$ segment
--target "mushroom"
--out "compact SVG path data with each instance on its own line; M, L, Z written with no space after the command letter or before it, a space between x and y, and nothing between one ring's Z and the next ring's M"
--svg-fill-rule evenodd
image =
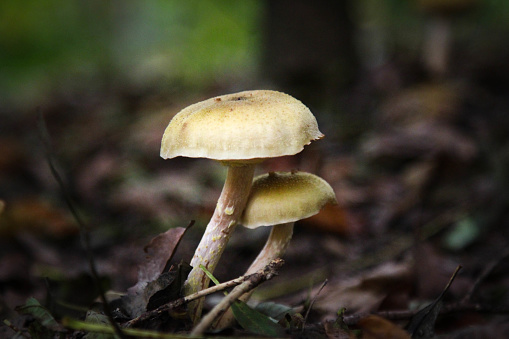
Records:
M283 256L293 235L294 222L310 217L318 213L325 205L337 203L334 191L325 180L313 174L302 172L295 171L291 172L273 172L259 176L254 179L250 194L240 222L245 227L253 229L263 226L273 226L269 236L263 248L246 272L246 275L254 273L266 266L270 261ZM229 327L233 321L233 312L229 310L214 323L214 328L219 329ZM246 293L238 300L247 301L252 293Z
M254 90L220 96L191 105L175 115L164 132L161 145L161 157L166 159L181 156L196 158L208 158L218 160L227 167L227 177L213 215L197 248L191 262L193 268L184 285L186 295L199 291L208 285L209 279L200 267L202 264L208 271L213 272L245 206L253 180L255 164L267 158L277 157L296 154L312 141L324 137L317 127L317 121L308 108L298 100L284 93L267 90ZM188 306L189 315L194 323L200 318L203 299Z

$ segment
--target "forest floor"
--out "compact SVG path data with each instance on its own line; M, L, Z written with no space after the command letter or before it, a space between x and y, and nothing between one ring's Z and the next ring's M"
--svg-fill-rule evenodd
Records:
M327 137L308 146L301 154L267 161L259 165L257 172L301 170L318 174L334 187L339 204L297 224L293 238L277 276L259 286L252 299L262 304L257 308L279 320L277 336L325 338L441 337L454 338L503 338L509 331L509 214L509 138L509 99L476 85L428 83L406 88L378 103L376 111L353 140L347 140L331 126L325 127ZM138 282L140 267L147 267L147 245L160 233L196 222L184 235L171 261L173 272L180 262L189 262L218 197L226 170L220 164L204 159L182 159L162 160L159 156L160 138L171 117L186 105L218 94L217 89L204 94L183 96L178 93L148 94L140 97L128 90L101 96L88 95L67 97L57 93L37 112L11 112L2 123L0 139L0 205L0 314L5 326L0 327L0 337L49 336L84 337L88 333L77 320L109 326L99 299L97 279L109 300L117 300ZM263 245L269 230L249 230L238 226L214 274L221 283L242 275ZM160 333L188 333L191 324L174 313L155 316L138 327ZM270 327L236 326L219 334L231 337L269 335ZM84 234L67 204L67 194L88 232L91 254L83 248ZM208 296L204 311L209 311L220 298L221 292ZM50 169L49 158L62 178L62 187ZM149 255L161 255L162 248L148 247ZM115 313L117 322L127 322L126 315ZM89 254L99 274L91 274ZM146 305L131 305L139 315ZM48 130L38 118L40 112ZM142 331L135 336L149 337Z

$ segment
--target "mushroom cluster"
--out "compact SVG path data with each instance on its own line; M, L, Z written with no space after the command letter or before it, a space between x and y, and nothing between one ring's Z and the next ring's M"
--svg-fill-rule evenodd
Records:
M164 133L161 145L161 157L165 159L181 156L196 158L207 158L219 161L228 168L225 183L214 212L191 261L193 268L184 285L186 296L208 287L209 279L200 265L213 273L232 233L242 217L253 183L255 165L265 159L297 154L312 141L322 138L323 134L319 131L316 119L307 107L298 100L281 92L266 90L255 90L215 97L192 105L182 110L171 120ZM203 300L188 304L188 313L192 321L196 322L201 316ZM271 224L292 222L288 220ZM275 175L282 178L286 175Z

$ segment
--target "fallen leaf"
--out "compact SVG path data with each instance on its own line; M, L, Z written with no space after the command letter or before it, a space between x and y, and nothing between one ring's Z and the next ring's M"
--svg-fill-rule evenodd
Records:
M113 309L118 310L118 317L126 317L132 319L139 316L148 310L153 309L169 301L179 298L182 288L182 284L184 280L182 277L187 275L190 271L190 266L186 266L182 269L180 264L178 269L173 271L163 273L154 280L140 285L135 285L136 289L129 289L128 294L118 299L112 301L111 305Z
M112 302L113 308L117 308L131 319L140 315L145 312L152 298L157 295L156 299L152 299L151 307L155 307L169 301L176 294L175 299L179 297L179 293L183 282L181 275L187 273L183 273L181 264L177 270L163 273L166 269L179 243L186 231L193 223L186 228L178 227L169 230L154 237L144 249L146 256L144 262L140 265L138 273L138 282L132 287L128 289L128 294ZM156 294L161 291L166 291L161 294ZM171 291L177 291L175 294Z
M334 321L326 321L324 324L324 328L327 338L332 339L347 339L351 338L351 336L348 331L342 328Z
M407 326L407 330L412 334L412 338L430 338L434 337L435 324L443 304L442 300L437 300L432 303L421 310L415 315L412 318L410 322Z
M453 275L444 289L437 299L414 315L406 327L407 331L412 334L412 338L430 338L434 337L435 333L435 324L441 309L443 305L443 298L448 291L451 285L457 274L461 268L461 266L458 266L455 271Z
M63 328L55 319L48 309L41 305L35 298L30 297L24 305L16 307L16 311L20 314L33 316L34 320L29 325L29 332L32 338L53 338L62 336Z
M37 319L44 326L54 330L60 329L60 326L55 319L51 314L48 309L42 306L35 298L31 297L27 301L24 305L16 307L16 311L21 314L30 315Z
M180 263L176 271L176 274L170 283L165 288L161 289L152 295L149 300L147 306L147 310L152 310L173 300L175 300L181 297L182 287L190 272L192 268L189 264Z
M86 315L86 319L85 320L87 323L98 324L107 326L110 325L109 319L106 315L89 310ZM117 337L113 334L109 333L100 333L88 332L84 337L84 339L113 339Z
M369 316L362 318L358 321L357 326L362 330L360 339L383 339L387 338L398 339L409 339L411 338L410 334L400 327L390 321L378 316L373 315L369 315Z
M155 279L162 273L167 263L171 258L187 228L177 227L160 234L153 238L147 246L145 246L144 251L146 254L145 260L139 268L137 285L146 283Z
M295 313L295 311L291 307L273 302L264 302L257 305L256 304L255 310L256 310L278 321L279 321L284 318L286 314L290 314L291 315Z
M344 313L346 309L342 307L337 313L337 318L333 322L332 320L324 322L324 329L328 339L343 339L356 338L355 333L348 328L344 321Z
M45 235L53 237L63 237L78 233L78 228L68 212L64 209L55 206L48 201L38 197L25 197L17 200L8 201L4 206L4 210L0 219L0 236L5 237L14 236L23 232L39 235Z
M315 308L324 311L328 313L335 314L338 308L343 307L347 308L350 312L371 312L377 310L383 301L392 293L399 293L405 289L410 288L410 284L411 270L408 264L404 264L387 263L359 276L347 280L335 281L330 281L315 303Z
M244 329L255 334L262 335L270 337L276 337L283 336L285 331L281 326L269 317L262 313L250 307L243 302L237 301L231 305L232 310L236 320Z
M300 223L311 228L335 233L343 235L349 235L355 231L355 227L350 227L351 222L348 213L345 208L339 205L335 205L329 204L324 207L319 213L313 216L301 221Z

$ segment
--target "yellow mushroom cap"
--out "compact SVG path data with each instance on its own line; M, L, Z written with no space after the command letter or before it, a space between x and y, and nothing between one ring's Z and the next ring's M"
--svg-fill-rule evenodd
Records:
M182 110L171 120L164 133L161 145L161 157L166 159L181 156L197 158L208 158L218 160L244 160L292 155L302 151L303 147L313 140L321 138L323 134L319 131L316 119L307 107L298 100L284 93L267 90L255 90L219 96L192 105Z
M335 204L336 200L335 193L329 184L321 178L315 175L304 172L272 172L254 178L253 184L246 207L241 218L240 223L248 228L256 228L260 226L271 226L284 223L293 222L309 217L316 214L327 204Z

